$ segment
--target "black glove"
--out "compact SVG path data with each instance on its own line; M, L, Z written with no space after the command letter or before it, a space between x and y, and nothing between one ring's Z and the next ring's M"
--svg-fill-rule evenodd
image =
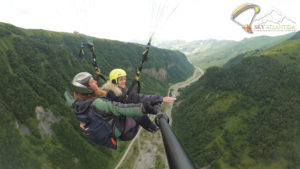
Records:
M157 111L156 106L153 105L149 102L145 102L147 103L143 103L143 108L142 109L144 114L157 114Z
M149 103L154 106L156 105L160 106L158 105L162 104L162 101L160 100L156 100Z
M163 113L160 113L156 115L155 120L155 124L158 126L160 126L159 122L160 118L164 118L167 122L168 124L169 122L169 118L167 114Z
M107 92L107 96L105 96L111 100L116 100L116 96L112 90L110 90Z

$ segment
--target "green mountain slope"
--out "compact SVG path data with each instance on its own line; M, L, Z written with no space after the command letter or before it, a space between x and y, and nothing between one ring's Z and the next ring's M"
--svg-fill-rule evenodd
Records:
M190 42L183 42L177 41L177 43L167 42L163 42L157 46L168 48L169 49L178 50L186 54L193 64L195 64L203 69L206 69L212 66L220 66L224 65L227 61L236 56L249 51L258 49L259 50L265 49L269 47L273 46L288 39L292 37L296 33L292 33L284 35L273 37L266 36L262 36L250 38L246 38L240 41L218 40L211 39L211 40L196 41Z
M75 74L82 71L87 71L93 74L94 69L91 65L91 54L86 50L86 57L78 58L80 43L86 40L84 35L77 35L66 33L58 33L41 30L25 30L8 24L0 23L0 86L1 90L0 101L0 168L11 169L21 168L28 169L42 168L47 169L55 168L60 169L71 169L113 168L128 143L119 143L118 151L113 151L104 147L96 145L86 139L81 135L79 127L71 109L66 106L62 97L65 90L71 87L70 82ZM149 58L144 67L145 73L141 74L142 93L159 93L165 96L169 84L184 80L193 73L193 67L182 53L155 48L151 48ZM129 84L141 59L141 54L146 46L94 38L94 42L98 65L106 77L112 68L122 68L128 71L128 78Z
M300 31L298 31L295 35L290 38L289 40L295 40L300 39Z
M232 169L236 168L251 169L273 169L300 168L300 85L300 39L295 40L289 40L263 51L256 51L252 52L252 57L249 52L246 57L241 59L225 69L216 67L209 68L201 79L186 89L182 91L178 102L173 113L173 127L178 137L192 159L199 168L210 165L213 168Z

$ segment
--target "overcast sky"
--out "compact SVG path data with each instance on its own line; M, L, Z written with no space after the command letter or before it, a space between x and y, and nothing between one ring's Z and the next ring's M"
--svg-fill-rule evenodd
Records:
M146 41L149 37L151 30L151 17L153 20L151 6L163 0L0 0L0 22L9 23L19 27L26 28L43 29L61 32L70 32L77 31L95 37L125 41L136 40ZM265 13L274 7L293 20L298 31L300 28L300 14L299 10L300 4L300 0L261 0L251 1L229 0L181 0L168 0L168 7L163 15L167 15L179 4L178 8L173 14L157 32L156 37L157 40L184 40L188 41L210 39L210 38L217 39L240 40L246 37L251 37L261 35L268 35L272 36L288 32L269 32L249 34L245 32L242 28L231 20L231 15L236 8L245 3L251 3L259 5L261 10L259 14ZM158 5L153 8L159 9ZM153 4L149 1L156 1Z

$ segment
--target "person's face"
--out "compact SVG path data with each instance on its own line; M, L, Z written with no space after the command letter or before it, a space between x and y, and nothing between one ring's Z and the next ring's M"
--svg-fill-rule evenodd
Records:
M126 76L121 76L123 77L119 77L118 80L118 86L122 88L125 88L126 86Z
M97 81L92 78L90 78L88 82L89 87L92 88L96 86L98 86L97 83Z

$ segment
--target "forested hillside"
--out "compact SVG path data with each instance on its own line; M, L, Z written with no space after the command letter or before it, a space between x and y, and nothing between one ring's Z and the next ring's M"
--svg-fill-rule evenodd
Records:
M72 86L70 82L75 74L82 71L87 71L94 74L94 69L91 65L91 53L85 48L85 56L81 58L78 55L81 43L86 41L85 35L53 32L42 30L26 30L4 23L0 23L0 87L1 91L0 102L0 168L11 169L21 168L26 169L42 168L47 169L55 168L66 169L84 169L101 168L106 169L114 167L119 159L120 154L127 144L119 144L119 149L115 151L94 144L84 138L80 133L79 127L71 109L65 105L63 98L64 91ZM182 53L155 48L151 48L148 58L143 70L146 72L141 75L142 93L159 93L165 96L169 84L181 81L192 75L194 68ZM136 68L141 60L141 55L146 46L108 40L93 38L98 64L103 74L107 77L110 71L115 68L124 68L128 73L128 86L133 76Z
M201 79L182 91L174 111L173 112L173 127L182 144L192 159L199 168L207 166L217 169L235 169L239 168L248 169L295 169L300 168L300 73L300 47L299 32L288 40L266 50L247 53L224 68L215 67L209 68Z
M212 66L223 66L228 60L248 51L255 50L262 50L280 43L292 37L295 33L294 32L285 35L272 37L268 36L261 36L250 38L246 38L240 41L226 40L218 40L212 39L196 41L189 42L179 41L163 42L158 44L158 46L169 49L178 50L186 54L190 61L194 64L200 67L205 70Z

